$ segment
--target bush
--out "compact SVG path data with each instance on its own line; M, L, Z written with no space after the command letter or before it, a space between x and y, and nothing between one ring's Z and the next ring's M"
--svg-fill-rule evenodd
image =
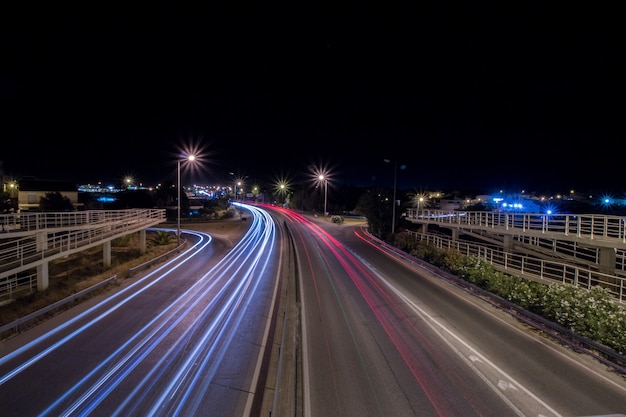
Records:
M223 216L224 219L227 219L235 217L237 215L238 211L234 206L229 206Z
M439 249L432 245L420 242L416 247L410 250L409 254L450 272L468 282L505 299L558 324L578 334L610 348L621 354L626 353L626 310L620 305L615 303L607 289L597 286L588 290L572 285L556 283L546 285L530 280L505 274L496 270L493 266L481 259L473 256L466 256L450 249Z
M342 224L344 220L342 216L336 215L332 215L331 218L331 222L335 224Z
M153 245L158 246L167 245L174 239L176 235L170 232L164 231L158 231L153 234L152 233L152 237L151 241Z

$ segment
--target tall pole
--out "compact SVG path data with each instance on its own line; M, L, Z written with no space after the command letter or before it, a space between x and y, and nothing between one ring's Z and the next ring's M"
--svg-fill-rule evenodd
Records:
M325 188L324 205L324 217L326 217L327 213L327 188L328 180L326 179L324 179L325 184Z
M180 203L181 197L181 159L178 159L177 164L177 231L176 235L177 237L177 246L181 245L180 244L180 233L181 225L180 227L181 215L181 201Z
M392 219L392 235L395 235L395 227L396 217L395 213L396 205L396 195L397 173L397 161L394 161L394 177L393 194L393 198Z
M319 181L324 183L324 214L323 212L324 217L326 217L327 207L327 186L328 180L324 174L320 174L318 177L318 179Z
M177 238L177 245L180 245L181 225L180 227L181 217L181 161L185 160L190 161L194 161L197 157L194 155L188 155L184 158L179 158L177 161L177 234L176 232Z

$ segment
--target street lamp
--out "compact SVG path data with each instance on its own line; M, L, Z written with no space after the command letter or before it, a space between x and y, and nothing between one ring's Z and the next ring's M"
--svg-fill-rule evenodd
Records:
M181 228L180 224L181 218L181 161L193 161L197 158L193 155L187 155L186 157L181 159L179 158L177 162L177 184L178 188L177 209L177 234L176 232L177 240L177 245L180 246L180 240Z
M328 181L326 177L322 174L321 173L318 177L319 181L324 183L324 188L325 186L324 193L324 217L326 217L327 213L327 191Z
M384 162L389 163L393 163L394 165L394 174L393 195L393 199L392 218L393 216L392 223L392 235L395 234L395 229L396 217L395 213L396 201L397 179L397 173L398 165L397 161L393 161L389 159L384 159ZM401 164L400 169L405 169L406 165L402 165Z
M424 202L424 198L423 196L419 196L417 199L417 215L419 218L420 203Z
M241 192L243 191L243 187L242 185L244 181L248 178L250 178L248 176L244 176L242 177L235 177L234 196L234 200L236 201L238 200L237 191L237 187L239 187ZM235 172L230 172L227 174L234 176L235 176Z

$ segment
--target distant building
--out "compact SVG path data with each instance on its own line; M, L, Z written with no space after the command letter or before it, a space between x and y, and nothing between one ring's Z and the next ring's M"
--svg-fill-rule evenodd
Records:
M455 211L464 208L466 203L465 199L463 199L452 197L446 197L439 199L439 210L449 212Z
M64 197L68 198L74 208L79 209L82 205L78 199L78 188L76 184L66 181L60 181L33 179L20 179L18 182L18 211L25 211L39 209L39 203L41 198L45 198L48 193L58 192Z

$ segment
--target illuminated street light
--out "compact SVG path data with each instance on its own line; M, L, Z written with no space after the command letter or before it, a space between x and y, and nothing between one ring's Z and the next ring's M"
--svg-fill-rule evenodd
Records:
M331 171L327 167L321 166L316 167L312 166L310 168L313 175L312 178L315 183L316 187L324 185L324 216L328 215L327 214L328 190L328 183L332 178Z
M273 193L272 197L273 201L280 202L280 205L285 208L288 208L289 203L290 199L291 187L291 183L288 177L279 177L275 179L273 189Z
M328 180L323 173L318 176L319 181L324 183L324 188L325 186L324 193L324 217L326 217L327 213L327 196Z
M234 193L235 197L234 200L236 201L238 200L237 195L237 189L239 186L240 190L243 190L243 184L246 179L250 177L249 176L245 176L241 177L241 176L235 178L235 182ZM230 172L227 174L234 176L235 176L235 172Z
M177 160L177 179L178 185L177 183L178 188L177 209L177 234L176 232L177 240L177 245L180 245L181 225L180 227L181 217L181 161L188 161L192 162L197 158L193 155L188 155L184 158Z

